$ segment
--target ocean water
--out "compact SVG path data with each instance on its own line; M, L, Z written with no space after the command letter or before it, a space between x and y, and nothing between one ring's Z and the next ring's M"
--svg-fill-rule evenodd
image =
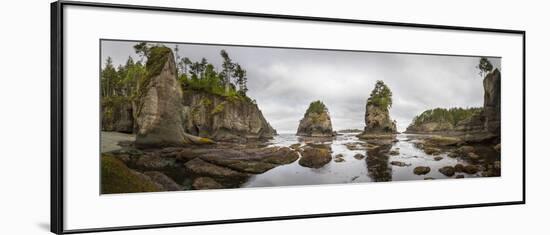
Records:
M439 172L438 169L447 166L453 166L459 163L466 165L470 164L460 158L450 158L445 151L438 155L429 155L415 145L414 141L418 139L419 135L397 134L397 141L390 146L384 146L389 151L399 151L398 155L382 154L365 150L351 150L344 144L349 143L366 142L355 137L359 133L346 133L331 139L321 139L315 140L302 138L292 134L280 134L270 141L270 146L288 146L298 143L303 145L310 143L331 145L333 161L318 169L300 166L297 161L290 164L279 166L264 173L253 176L241 187L257 187L280 186L303 185L334 184L391 181L423 180L427 177L437 179L454 179L454 177L448 177ZM428 166L432 169L427 175L415 175L412 170L418 166ZM389 163L393 161L403 161L408 166L394 166ZM345 161L341 162L334 162L336 154L342 154ZM480 173L474 174L456 173L469 177L480 177ZM360 160L353 158L359 152L367 157ZM434 160L438 156L443 158L438 161Z

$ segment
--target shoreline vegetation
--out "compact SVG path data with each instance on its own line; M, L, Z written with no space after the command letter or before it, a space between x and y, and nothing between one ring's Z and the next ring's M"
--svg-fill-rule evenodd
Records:
M500 176L500 72L482 57L479 67L484 87L484 106L475 108L434 108L417 115L403 134L397 131L396 121L391 119L389 112L394 102L391 89L380 79L365 101L365 126L361 129L333 130L329 109L321 100L313 101L306 110L295 134L278 134L265 118L255 100L247 95L247 71L224 50L220 50L221 67L217 68L205 58L195 62L182 56L177 46L173 49L160 44L136 43L134 48L139 60L129 57L126 64L115 67L108 57L101 72L101 120L102 142L101 165L101 194L118 193L236 188L254 185L267 186L285 186L258 183L273 172L284 174L284 169L295 169L297 174L311 174L310 170L317 170L319 174L326 174L323 169L364 166L367 173L363 176L353 176L349 182L387 181L398 180L404 175L411 179L455 178ZM275 177L267 180L275 182Z

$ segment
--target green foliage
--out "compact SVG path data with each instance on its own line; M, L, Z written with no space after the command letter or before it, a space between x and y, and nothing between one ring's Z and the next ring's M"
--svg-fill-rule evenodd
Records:
M324 103L319 100L318 100L311 103L306 111L306 115L315 113L316 114L320 114L328 111L327 108Z
M247 75L246 70L237 63L233 62L225 50L220 52L223 61L222 66L222 71L218 73L216 67L203 57L200 61L193 61L186 57L180 56L180 50L177 46L175 49L175 59L178 77L178 80L184 89L200 91L221 96L231 101L252 101L246 94L248 90L247 85ZM134 99L142 95L151 78L160 74L169 57L174 55L171 49L161 44L153 45L142 42L134 45L135 51L142 59L136 63L130 56L125 65L120 65L116 68L112 63L112 59L108 58L104 67L101 73L101 93L102 97L124 96ZM146 65L141 64L143 59L147 58Z
M143 57L148 58L149 56L150 50L150 46L145 42L142 42L135 45L134 44L134 49L137 55L138 54L142 59Z
M145 67L139 62L135 63L130 56L124 66L120 65L115 69L113 65L110 57L108 57L106 61L106 65L101 72L101 97L130 97L134 96L138 86L139 81L145 76Z
M391 108L392 104L392 93L388 86L382 81L378 80L376 83L375 87L371 93L369 99L368 97L367 104L370 105L374 105L379 107L383 109L386 109Z
M493 70L493 66L491 62L485 57L481 57L479 63L476 68L479 70L479 75L482 77L486 74L492 71Z
M123 162L112 156L103 154L101 157L101 192L105 194L114 193L150 192L160 191L160 188L152 182L147 180L133 172Z
M184 89L188 89L200 91L225 97L230 100L245 100L250 101L250 98L246 96L247 89L246 84L246 70L242 69L240 65L234 65L229 58L226 52L221 54L225 56L224 69L221 73L216 73L216 68L205 59L204 58L199 62L192 62L189 60L185 63L189 65L189 73L184 72L180 75L179 79ZM231 81L231 74L237 78L234 84Z
M214 107L214 108L211 112L212 115L215 115L222 112L224 109L225 103L223 102L219 104Z
M453 108L449 109L439 108L435 108L437 109L432 109L424 111L423 113L417 116L413 120L413 125L419 125L424 123L433 122L440 122L438 123L446 122L451 123L454 127L461 121L469 118L478 113L482 111L482 108Z

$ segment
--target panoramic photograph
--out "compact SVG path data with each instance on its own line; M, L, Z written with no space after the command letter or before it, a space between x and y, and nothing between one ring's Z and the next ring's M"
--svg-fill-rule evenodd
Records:
M501 177L501 111L501 58L478 55L446 55L338 50L132 41L122 40L101 40L100 67L100 169L102 194L271 187L388 182L394 181L465 180L469 178Z

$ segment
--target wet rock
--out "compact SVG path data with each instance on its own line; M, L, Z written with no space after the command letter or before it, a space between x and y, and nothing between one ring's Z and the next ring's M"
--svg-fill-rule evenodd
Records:
M457 164L454 166L455 172L464 172L464 165L460 164Z
M205 161L199 158L194 158L196 159L191 160L184 164L185 167L194 174L214 177L221 178L243 179L248 177L248 175L228 168L219 166Z
M460 146L462 147L458 148L457 152L460 154L467 155L467 154L475 151L475 148L471 146Z
M478 172L479 171L479 167L475 165L466 165L468 166L464 166L464 168L463 172L469 174L474 174Z
M257 149L251 150L247 150L247 153L252 153L252 158L256 160L274 164L279 165L287 164L291 163L295 161L299 158L298 152L291 149L287 147L272 147L270 148Z
M192 185L193 189L199 190L206 189L219 189L224 187L215 180L209 177L199 177L194 180Z
M475 161L480 160L481 157L475 153L473 152L471 152L467 154L468 158Z
M435 178L431 177L425 177L424 180L435 180Z
M303 156L299 159L299 163L301 166L313 168L320 168L325 165L331 161L332 157L329 150L321 148L317 148L307 147L309 148L304 148L302 155Z
M139 157L135 163L137 166L149 169L160 169L168 167L172 167L175 166L175 159L165 158L155 155L144 155L140 157Z
M298 148L302 145L299 143L295 143L297 144L293 144L289 146L290 148L295 150L300 149Z
M177 191L182 190L182 187L169 177L167 176L163 173L156 171L147 171L149 172L144 172L144 175L148 176L152 181L160 185L163 189L163 191Z
M460 175L456 175L455 178L459 179L460 178L465 178L465 176L461 174Z
M444 175L450 177L454 175L455 173L455 168L451 166L446 166L444 167L439 169L438 171Z
M392 165L402 167L409 166L412 164L408 164L404 162L398 161L391 161L390 164Z
M433 155L437 155L441 153L441 150L437 148L431 147L426 147L423 149L426 154Z
M443 159L443 157L439 156L438 156L434 157L435 162L436 161L439 161Z
M413 173L417 175L423 175L427 174L431 171L430 167L426 166L419 166L414 168Z
M398 155L401 153L397 150L392 150L388 153L393 156Z
M371 143L359 142L355 142L351 143L346 143L344 144L348 149L353 151L358 150L373 150L379 147L381 146L379 146Z
M241 172L257 174L262 173L277 166L294 162L299 158L299 153L287 147L271 147L269 148L239 150L235 150L223 149L210 152L202 155L200 158L207 162Z
M340 162L344 162L345 160L343 155L342 154L338 154L337 156L336 154L334 161L338 163Z
M458 157L458 153L454 152L451 152L447 154L448 157L453 158L457 158Z
M358 153L359 154L355 154L354 157L355 159L360 160L364 159L365 157L365 155Z

